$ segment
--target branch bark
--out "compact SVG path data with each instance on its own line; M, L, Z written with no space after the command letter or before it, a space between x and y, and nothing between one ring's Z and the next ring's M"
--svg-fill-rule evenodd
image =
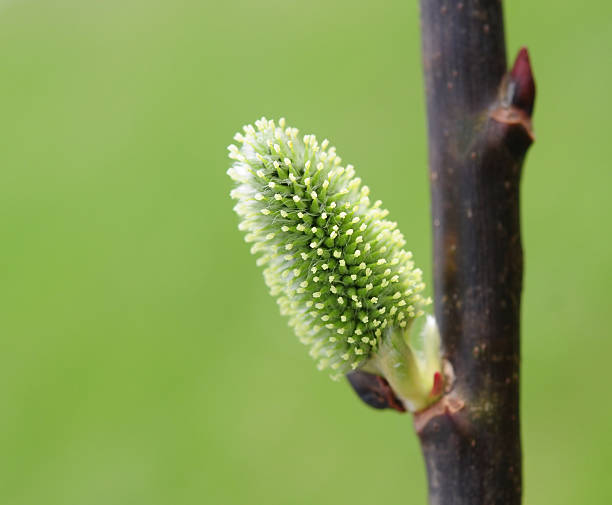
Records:
M436 318L441 332L445 357L452 367L455 379L451 390L435 405L414 417L427 468L431 505L521 504L521 456L519 410L519 360L520 304L523 264L519 217L519 188L521 169L526 152L533 139L531 124L535 88L527 51L521 50L511 72L507 73L501 0L421 0L422 43L427 107L434 246L434 282Z

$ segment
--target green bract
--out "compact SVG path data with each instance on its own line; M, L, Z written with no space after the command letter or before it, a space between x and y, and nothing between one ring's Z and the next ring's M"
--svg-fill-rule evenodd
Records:
M310 347L310 353L318 362L320 369L331 368L333 376L339 376L363 364L376 354L386 334L407 328L415 317L422 316L424 307L431 302L421 295L424 288L421 271L414 268L411 253L403 249L405 242L395 222L385 219L388 213L378 201L370 203L368 186L363 186L351 165L344 166L327 139L319 144L314 135L299 136L297 129L286 126L282 118L278 125L263 118L234 137L241 146L229 145L230 157L234 162L228 173L237 185L230 195L239 201L235 208L241 219L239 228L246 232L246 241L255 243L250 251L259 255L258 264L265 265L264 276L272 294L302 342Z

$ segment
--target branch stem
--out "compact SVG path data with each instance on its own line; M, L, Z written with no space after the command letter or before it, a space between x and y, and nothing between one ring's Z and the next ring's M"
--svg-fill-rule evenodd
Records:
M451 364L455 377L453 389L437 404L416 416L415 420L427 468L430 505L519 505L521 501L521 452L519 414L520 304L523 268L519 215L519 188L521 169L526 152L533 139L531 117L535 95L534 81L526 50L521 50L512 71L507 74L501 0L421 0L422 47L426 89L434 249L434 280L435 310L445 357Z

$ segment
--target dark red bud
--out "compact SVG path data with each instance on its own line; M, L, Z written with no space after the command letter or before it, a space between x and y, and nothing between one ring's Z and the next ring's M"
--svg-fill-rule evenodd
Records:
M524 47L520 49L510 74L511 81L514 85L514 91L511 100L511 104L520 109L526 112L528 116L531 116L534 105L536 91L534 78L527 48Z
M384 378L374 374L358 370L347 374L347 379L356 393L363 402L372 407L378 409L384 409L388 408L393 409L399 412L406 412L405 407L395 394L389 384Z
M444 383L442 375L439 371L434 373L433 384L432 389L429 396L433 398L441 395L443 391Z

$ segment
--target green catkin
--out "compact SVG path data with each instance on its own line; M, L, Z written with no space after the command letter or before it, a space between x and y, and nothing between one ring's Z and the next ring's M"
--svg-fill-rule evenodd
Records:
M362 365L375 355L385 334L398 330L406 330L414 319L422 315L430 300L421 296L424 289L421 270L414 267L411 253L403 249L405 241L395 222L387 220L388 211L381 208L381 201L370 203L368 186L363 186L352 165L344 165L327 139L319 143L313 134L300 137L297 129L286 126L284 118L277 123L263 118L234 137L240 146L229 145L230 158L235 161L227 173L238 184L230 195L239 202L234 207L241 220L239 228L246 232L245 241L254 243L250 251L259 256L257 263L265 266L264 275L267 285L301 341L308 346L320 369L330 369L334 379Z

